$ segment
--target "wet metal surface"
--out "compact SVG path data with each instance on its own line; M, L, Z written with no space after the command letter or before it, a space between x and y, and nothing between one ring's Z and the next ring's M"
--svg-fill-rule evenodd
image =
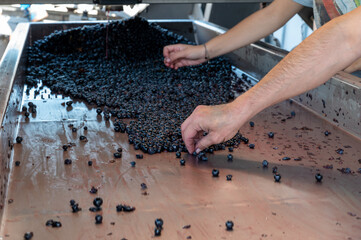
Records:
M24 81L23 69L25 59L21 58L23 46L25 45L27 33L28 33L28 26L24 25L19 25L14 33L17 37L12 39L0 62L0 122L1 126L0 131L0 219L2 219L5 196L7 189L9 173L9 163L12 151L14 136L17 130L17 126L18 116L16 112L20 108L22 96Z
M165 221L161 239L185 239L188 235L195 239L348 239L358 239L361 234L361 174L357 173L346 175L339 172L336 168L349 167L356 172L360 166L361 152L360 141L296 105L285 102L264 111L254 118L255 127L251 128L247 123L240 131L256 145L255 149L250 149L244 143L234 150L232 162L227 161L228 150L208 154L208 162L198 162L191 156L182 153L187 165L181 167L173 152L153 155L144 155L144 159L136 159L135 155L140 153L129 146L126 134L113 132L112 123L103 121L93 109L78 101L70 108L60 105L67 100L59 96L50 98L44 93L44 99L30 100L38 106L37 115L29 118L20 117L19 134L24 140L22 144L15 144L8 196L3 219L1 236L5 239L22 239L24 232L34 231L34 239L140 239L152 239L155 219L161 217ZM88 211L95 196L103 197L103 224L97 225L93 221L96 214ZM134 213L116 213L115 205L124 203L137 207ZM60 220L63 226L58 229L44 226L48 219ZM282 176L281 184L273 181L272 166L277 166ZM72 214L69 199L75 199L83 210ZM314 176L318 170L325 176L322 184L316 184ZM123 158L114 160L113 154L119 146L123 148ZM236 223L232 232L225 231L225 224L228 219ZM66 152L62 151L62 145L71 142L77 144ZM214 167L220 169L220 178L213 178L211 172ZM270 162L269 169L263 169L261 163L264 158ZM88 193L92 186L98 187L98 195ZM144 182L148 187L146 196L139 185ZM63 165L65 157L73 160L73 165ZM79 136L84 134L89 142L79 142ZM70 122L79 130L74 134L69 127ZM275 133L274 139L269 139L267 134L270 130ZM226 174L233 174L233 181L226 181ZM333 171L322 167L327 164L333 164ZM340 155L335 152L339 148L344 148L344 154ZM288 119L291 111L295 111L296 117ZM18 159L21 163L18 168L13 165ZM130 161L137 161L136 167L131 167ZM88 159L93 161L92 168L87 165ZM332 132L327 138L324 134L325 130ZM291 157L289 161L280 160L286 156ZM88 126L87 133L79 127ZM182 229L190 223L191 229ZM22 104L27 105L27 96ZM301 161L292 160L301 157Z

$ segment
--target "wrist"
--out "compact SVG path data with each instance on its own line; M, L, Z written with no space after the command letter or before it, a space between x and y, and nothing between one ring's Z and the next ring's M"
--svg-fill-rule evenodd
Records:
M209 62L210 58L209 52L207 48L206 43L203 44L204 50L204 58L207 62L208 60Z
M239 124L240 126L244 124L244 122L251 118L258 113L254 109L254 106L255 102L254 102L245 94L243 94L230 103L229 104L229 108L230 106L232 112L234 112L235 120L240 123Z
M201 62L205 62L206 61L205 56L205 50L203 45L198 45L194 46L194 47L193 51L192 51L194 55L193 56L194 59L198 59L203 61ZM207 47L208 49L208 46Z
M209 60L210 60L218 56L214 51L214 47L212 45L212 40L209 41L199 46L203 47L202 48L202 51L203 57L206 61ZM205 58L208 57L208 59Z
M214 40L216 39L211 39L211 40L205 43L208 51L209 57L211 59L215 58L223 54L222 51L225 46L220 43L221 46L224 46L222 47L220 47L218 43L217 45L217 41Z

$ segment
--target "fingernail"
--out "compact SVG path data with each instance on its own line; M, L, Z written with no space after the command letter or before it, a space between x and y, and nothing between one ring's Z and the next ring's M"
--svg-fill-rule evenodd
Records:
M197 155L198 154L202 151L198 148L196 150Z
M169 60L171 59L167 58L164 60L169 63L171 61Z

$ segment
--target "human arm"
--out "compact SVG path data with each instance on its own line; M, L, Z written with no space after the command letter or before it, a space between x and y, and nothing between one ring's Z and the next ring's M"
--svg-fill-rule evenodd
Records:
M292 17L304 7L292 0L275 0L267 7L256 12L245 19L224 34L218 36L210 40L206 45L210 59L227 53L239 48L247 45L267 36L282 26ZM203 45L197 45L197 46L181 44L165 46L163 52L165 65L176 69L180 67L199 64L205 62L205 49Z
M213 144L219 143L229 139L234 136L242 125L259 112L272 105L316 87L325 82L337 72L344 69L361 56L361 29L358 25L361 20L361 7L359 7L349 13L334 19L316 31L309 37L291 52L278 64L255 86L229 104L214 106L199 106L181 126L183 139L189 152L199 151ZM208 135L196 140L196 136L200 136L199 132L208 132Z
M360 58L355 61L349 66L345 69L344 70L345 72L350 73L361 70L361 58Z

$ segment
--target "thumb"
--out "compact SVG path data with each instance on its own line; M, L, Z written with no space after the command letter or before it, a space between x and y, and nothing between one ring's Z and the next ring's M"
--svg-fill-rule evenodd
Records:
M204 150L206 148L214 144L216 144L218 143L217 139L218 140L215 134L215 133L212 132L207 135L201 138L196 144L196 151L197 153Z
M171 53L175 51L179 51L180 46L179 44L175 44L173 45L168 45L163 48L163 56L166 58L168 58Z

